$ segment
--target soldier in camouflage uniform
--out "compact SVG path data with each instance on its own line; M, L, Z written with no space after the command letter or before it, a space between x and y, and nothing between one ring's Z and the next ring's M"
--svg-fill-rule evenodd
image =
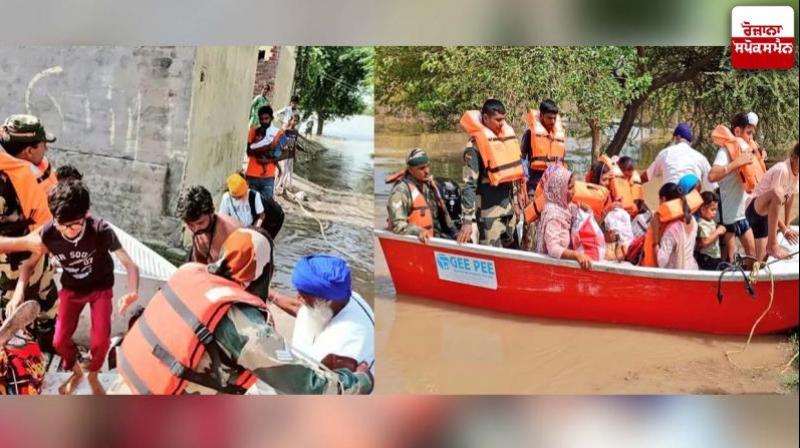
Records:
M473 233L473 223L477 224L479 244L499 247L516 248L514 234L517 222L515 206L515 184L508 182L493 186L489 183L484 164L472 138L463 153L464 166L463 171L464 186L462 192L462 224L457 241L463 243L471 241ZM506 109L500 100L489 99L482 108L482 119L485 126L493 130L500 128L505 119Z
M410 150L406 160L407 167L401 179L397 180L391 191L387 205L389 224L392 232L403 235L415 235L424 243L429 236L441 237L442 231L439 219L440 210L437 204L437 199L432 184L433 180L430 174L430 168L429 159L425 151L419 148ZM413 203L412 192L412 185L421 193L428 205L427 212L431 213L433 224L433 236L418 225L410 221Z
M24 192L27 199L34 198L37 203L46 205L25 216L21 202L23 196L15 188L13 177L30 176L36 182L39 175L36 167L42 160L47 149L47 144L56 141L52 134L47 133L37 117L29 115L12 115L5 122L0 131L0 143L5 151L0 154L0 236L17 237L27 235L31 224L49 219L49 210L46 206L47 201L45 190L36 188ZM54 270L47 257L41 257L32 274L30 282L24 296L26 300L38 300L42 312L29 329L37 339L42 349L53 354L52 341L55 325L55 316L57 309L57 291L54 279ZM0 315L4 312L6 304L14 292L22 263L29 258L30 253L0 253ZM35 218L33 213L46 214L46 217L39 216Z

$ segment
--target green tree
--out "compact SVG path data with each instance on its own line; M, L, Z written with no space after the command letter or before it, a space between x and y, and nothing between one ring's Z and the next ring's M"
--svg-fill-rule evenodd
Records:
M353 115L363 112L365 108L364 96L371 87L374 77L374 49L370 47L298 47L294 82L295 93L301 97L302 107L308 114L317 113L317 135L321 135L326 121Z
M699 147L710 153L714 149L707 136L716 124L728 121L735 112L753 110L761 116L760 141L770 147L784 147L798 136L798 65L787 71L736 71L729 66L730 55L725 47L379 47L376 53L376 99L379 106L390 110L407 109L429 116L437 128L452 127L463 110L478 107L488 96L502 99L511 110L509 120L518 127L525 111L546 97L555 100L572 123L578 125L577 133L592 136L592 153L596 157L604 143L602 130L620 120L605 152L612 155L620 153L635 125L672 128L678 121L689 121L695 128Z

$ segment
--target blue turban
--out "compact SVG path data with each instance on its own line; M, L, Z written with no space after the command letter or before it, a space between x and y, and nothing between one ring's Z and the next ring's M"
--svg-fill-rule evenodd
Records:
M690 142L693 140L693 134L690 126L686 122L681 122L675 129L673 135L678 136Z
M343 301L349 299L351 295L351 272L345 261L338 257L330 255L312 255L301 258L297 263L293 272L292 281L294 288L299 292L305 295L322 298L333 301Z
M682 176L677 184L679 188L681 188L684 194L689 193L699 182L700 184L700 179L696 175L692 174L687 174Z

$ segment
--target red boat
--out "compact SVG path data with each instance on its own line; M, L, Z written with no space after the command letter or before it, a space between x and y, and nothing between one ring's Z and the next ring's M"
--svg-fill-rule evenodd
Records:
M749 293L744 275L739 271L725 273L720 280L720 272L658 269L606 262L594 263L592 271L582 271L574 261L556 259L528 252L468 244L460 245L454 241L435 238L422 245L415 236L403 236L380 230L377 234L397 293L425 297L468 306L521 315L622 324L720 334L746 335L769 305L769 310L754 330L756 334L781 332L798 326L798 292L800 264L797 257L770 264L772 280L765 268L760 271L752 285L753 295ZM770 306L770 289L774 281L774 297Z

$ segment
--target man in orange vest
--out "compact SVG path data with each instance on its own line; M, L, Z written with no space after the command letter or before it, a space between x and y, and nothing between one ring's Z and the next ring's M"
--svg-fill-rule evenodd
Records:
M29 115L13 115L7 118L0 129L0 144L5 151L0 151L0 237L21 237L40 227L52 218L47 203L47 193L41 181L42 174L38 166L46 161L47 144L56 141L55 136L47 132L37 117ZM47 257L41 257L34 270L24 294L25 299L32 299L39 302L42 311L30 329L45 352L54 353L52 342L55 329L55 319L58 297L54 277L55 272ZM4 310L16 287L22 265L31 256L29 252L0 253L0 313Z
M548 99L540 103L538 113L532 112L529 118L529 129L522 135L521 147L529 169L528 178L528 194L532 198L537 186L544 172L549 165L556 164L564 165L566 136L559 115L559 110L554 101Z
M457 237L459 243L471 242L473 238L473 222L478 225L478 239L480 244L498 247L516 247L514 235L517 220L514 207L516 194L514 182L502 182L495 186L491 184L475 138L471 137L463 154L464 166L464 185L461 198L462 214L462 225ZM507 112L503 103L496 99L488 99L481 109L481 124L497 136L501 135Z
M426 242L431 236L441 236L441 226L438 219L440 213L432 183L429 158L422 148L413 148L407 156L405 174L397 181L391 191L387 205L390 228L394 233L417 236L421 242Z
M258 112L260 126L251 128L248 133L247 142L247 150L248 162L245 174L248 184L252 190L257 191L265 200L273 197L276 176L280 170L278 163L273 153L277 146L281 131L273 125L273 109L269 106L262 106Z

